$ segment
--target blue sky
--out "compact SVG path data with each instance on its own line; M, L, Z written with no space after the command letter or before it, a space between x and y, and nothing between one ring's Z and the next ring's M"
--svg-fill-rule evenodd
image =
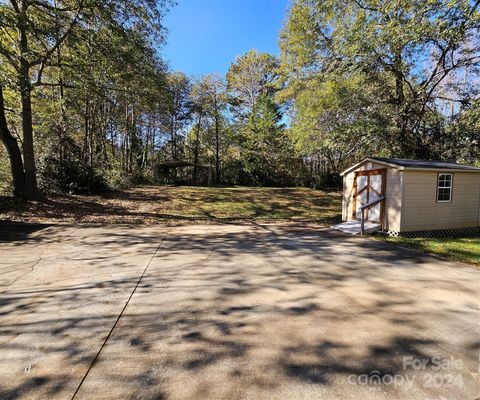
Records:
M278 38L290 0L177 0L178 4L167 15L164 22L168 31L167 44L163 52L164 57L173 71L181 71L191 75L200 75L210 73L219 73L224 74L235 57L253 48L262 51L278 54Z

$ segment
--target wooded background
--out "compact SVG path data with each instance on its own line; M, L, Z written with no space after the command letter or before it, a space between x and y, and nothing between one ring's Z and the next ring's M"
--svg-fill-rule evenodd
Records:
M43 192L89 193L162 179L163 183L268 185L331 186L338 183L338 171L367 155L446 160L479 165L480 157L480 102L479 98L480 28L479 0L422 1L404 0L293 0L280 37L280 56L250 51L233 61L226 76L211 75L194 77L170 70L162 58L162 49L167 37L162 22L172 3L162 0L0 0L0 141L0 191L31 199ZM188 163L190 167L174 168L159 178L157 166Z

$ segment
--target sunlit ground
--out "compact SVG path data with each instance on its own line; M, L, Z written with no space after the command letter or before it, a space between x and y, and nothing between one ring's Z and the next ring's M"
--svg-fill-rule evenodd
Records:
M386 240L392 243L397 243L408 247L427 252L436 254L449 259L468 263L480 266L480 237L447 237L445 238L387 238Z
M101 196L85 196L75 195L49 196L39 202L15 203L9 199L4 199L0 206L0 218L32 222L60 221L65 222L139 223L151 223L174 220L196 221L249 220L260 220L312 221L328 224L338 222L341 217L341 193L337 191L326 191L303 188L263 188L241 187L214 188L181 186L145 186L114 192Z

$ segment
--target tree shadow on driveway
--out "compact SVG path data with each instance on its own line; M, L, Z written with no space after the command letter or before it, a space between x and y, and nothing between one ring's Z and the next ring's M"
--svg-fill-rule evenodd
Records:
M131 226L99 226L82 228L63 241L55 262L59 265L52 276L39 274L49 268L48 257L38 265L32 275L25 276L0 297L0 398L63 397L72 395L85 375L147 264L149 268L78 392L78 398L290 398L345 398L355 395L364 398L420 398L435 396L473 398L480 388L471 375L478 367L478 282L480 271L384 243L344 235L314 227L289 225ZM427 374L436 372L433 361L435 357L460 359L464 365L461 370L439 372L461 374L463 387L424 387ZM417 378L410 388L371 381L364 385L358 377L374 375L379 379L399 375ZM418 371L405 364L406 360L427 360L425 370ZM21 243L22 239L10 243L0 251L8 251ZM24 372L30 364L31 373Z

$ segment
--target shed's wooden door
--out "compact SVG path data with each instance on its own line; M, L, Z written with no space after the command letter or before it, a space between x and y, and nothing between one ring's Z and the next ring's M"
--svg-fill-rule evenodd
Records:
M359 220L361 217L361 207L375 201L386 194L386 169L374 169L374 170L355 171L354 194L354 217ZM382 222L384 213L384 203L380 203L365 211L365 216L367 220Z
M361 207L368 203L368 181L366 175L360 175L356 177L356 200L355 205L356 203L356 209L355 216L358 221L361 217Z

